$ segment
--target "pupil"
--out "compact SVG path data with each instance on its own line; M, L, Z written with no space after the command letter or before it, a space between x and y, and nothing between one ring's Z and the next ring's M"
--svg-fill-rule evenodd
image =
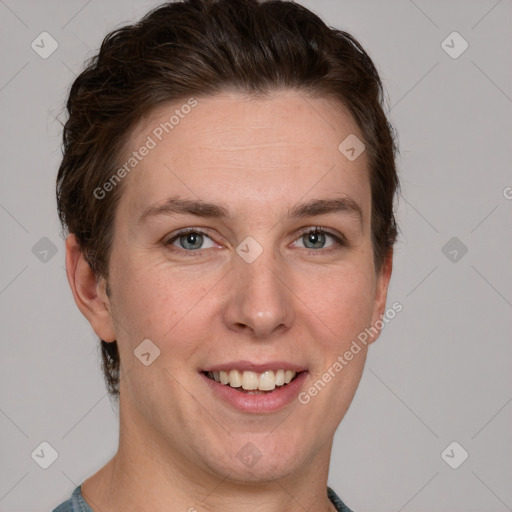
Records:
M188 233L182 237L182 241L184 238L184 246L187 248L196 248L201 245L201 241L202 235L195 233Z
M316 244L320 244L323 242L319 241L322 239L319 237L323 237L324 236L323 233L317 233L313 232L308 234L310 242L315 245Z

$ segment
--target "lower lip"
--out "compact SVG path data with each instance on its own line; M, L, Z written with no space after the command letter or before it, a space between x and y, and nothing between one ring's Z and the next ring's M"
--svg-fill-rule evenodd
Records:
M250 394L238 391L230 386L219 383L214 380L209 378L201 372L200 375L213 392L220 398L235 408L243 412L254 413L269 413L277 411L292 402L298 395L308 372L303 370L294 380L288 384L280 387L276 387L272 392L259 394Z

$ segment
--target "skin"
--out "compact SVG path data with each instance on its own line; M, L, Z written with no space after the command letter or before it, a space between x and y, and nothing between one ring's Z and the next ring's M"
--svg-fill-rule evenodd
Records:
M105 293L106 280L95 277L78 248L74 234L66 242L68 278L77 304L101 340L118 342L121 357L120 410L120 440L117 454L97 473L83 482L82 493L94 511L216 511L278 512L335 510L325 495L333 437L352 400L360 380L367 353L366 346L305 406L296 400L277 412L261 414L242 413L221 401L207 387L197 371L214 365L237 360L288 361L305 366L309 372L303 390L307 390L349 347L358 334L383 316L392 265L391 250L380 272L374 268L370 235L371 195L366 152L351 163L337 148L350 133L363 138L353 119L337 103L284 90L261 100L233 93L197 98L199 104L122 180L123 191L116 215L109 274L110 297ZM232 219L215 219L184 215L161 215L138 224L137 219L148 206L161 203L171 196L208 201L225 206L232 212ZM300 202L341 196L353 199L362 209L362 220L348 213L333 213L305 218L286 219L288 209ZM183 103L164 106L140 123L131 135L122 163L143 144L153 129L168 118ZM132 353L142 340L150 338L160 349L160 357L146 367ZM264 252L250 265L237 254L236 247L249 235L258 241ZM328 234L316 244L303 231L316 225L348 239L348 246L338 246ZM165 244L180 228L201 228L209 233L199 242L175 239L171 246ZM249 469L236 457L239 450L250 441L263 456Z

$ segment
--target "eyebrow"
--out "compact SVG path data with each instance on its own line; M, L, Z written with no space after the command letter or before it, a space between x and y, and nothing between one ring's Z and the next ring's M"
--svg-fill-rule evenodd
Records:
M145 223L151 218L160 215L166 215L170 216L178 214L188 214L206 218L222 218L231 219L232 216L228 208L221 205L211 203L200 200L181 199L176 197L170 197L164 203L149 206L140 216L137 221L137 224ZM363 223L363 215L362 210L358 203L351 198L347 196L330 199L315 199L309 202L296 205L289 209L286 218L302 218L334 213L344 213L358 218L361 224Z

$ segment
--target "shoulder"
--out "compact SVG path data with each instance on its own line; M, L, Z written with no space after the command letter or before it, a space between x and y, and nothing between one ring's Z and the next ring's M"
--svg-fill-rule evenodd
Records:
M55 508L52 512L92 512L92 511L83 498L81 494L81 486L77 486L69 499L63 502ZM348 508L333 490L329 487L327 487L327 495L336 508L338 512L354 512Z
M92 512L92 511L83 498L81 494L81 486L77 486L74 490L70 498L59 505L51 512Z
M348 508L333 490L329 487L327 487L327 494L329 499L333 504L338 512L354 512L349 508Z

